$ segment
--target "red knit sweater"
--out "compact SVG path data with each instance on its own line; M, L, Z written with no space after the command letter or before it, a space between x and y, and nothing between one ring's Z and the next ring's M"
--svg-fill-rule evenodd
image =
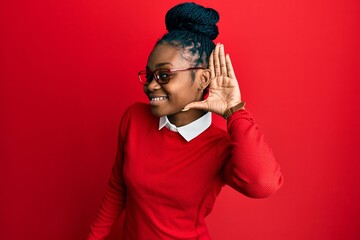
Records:
M153 116L148 104L136 103L124 113L119 132L118 152L106 193L96 218L92 225L88 240L103 239L109 232L114 222L125 208L123 239L130 240L192 239L203 240L210 239L204 219L212 210L215 200L223 185L227 184L246 196L257 198L268 197L282 185L282 177L279 167L275 160L271 150L264 141L263 134L259 132L257 126L248 111L241 110L233 114L227 121L227 132L218 128L212 124L208 129L189 142L177 133L165 128L158 130L159 118Z

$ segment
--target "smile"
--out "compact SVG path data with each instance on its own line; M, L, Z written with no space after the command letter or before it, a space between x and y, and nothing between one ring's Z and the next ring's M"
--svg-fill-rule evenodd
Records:
M165 100L169 97L162 96L164 97L155 97L149 99L152 101L152 102Z

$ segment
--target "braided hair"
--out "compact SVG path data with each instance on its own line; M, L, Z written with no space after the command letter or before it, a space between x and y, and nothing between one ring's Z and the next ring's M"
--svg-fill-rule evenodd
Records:
M210 55L215 46L213 41L218 36L219 32L216 24L219 20L219 15L217 11L211 8L206 8L193 2L185 2L187 3L182 3L175 6L168 11L165 17L165 21L168 32L162 38L157 41L156 45L163 43L167 43L172 46L178 49L182 56L196 67L199 66L207 67Z

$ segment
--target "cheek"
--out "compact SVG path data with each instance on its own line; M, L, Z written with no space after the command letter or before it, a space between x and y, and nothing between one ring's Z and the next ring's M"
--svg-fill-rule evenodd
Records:
M170 99L173 103L177 103L181 104L188 103L195 100L197 95L197 91L195 87L193 86L182 86L176 89L172 89L170 97Z

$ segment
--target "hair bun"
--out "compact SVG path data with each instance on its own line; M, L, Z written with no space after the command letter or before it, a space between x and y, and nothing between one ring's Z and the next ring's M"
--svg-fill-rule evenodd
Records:
M189 31L197 34L201 34L206 36L212 40L216 39L219 33L218 28L216 24L219 20L219 15L217 11L211 8L206 8L200 5L193 3L188 2L186 3L182 3L175 6L168 11L165 17L166 28L169 32L178 30L183 31Z

